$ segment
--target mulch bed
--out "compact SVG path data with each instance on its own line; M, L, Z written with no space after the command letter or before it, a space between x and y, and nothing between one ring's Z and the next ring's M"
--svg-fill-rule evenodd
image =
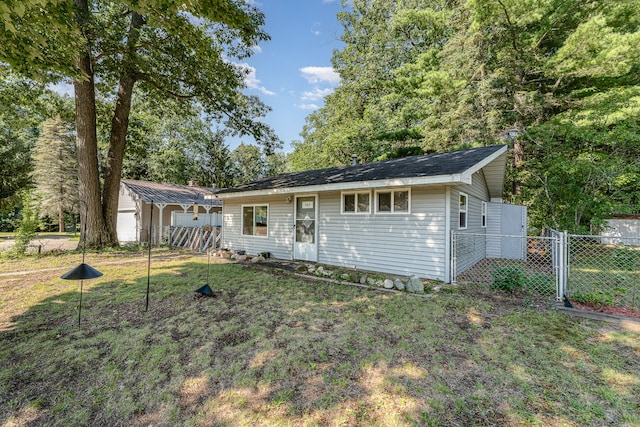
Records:
M610 306L590 304L585 304L573 301L572 302L574 308L587 311L599 312L602 313L627 317L633 318L640 319L640 310L635 309L629 306Z

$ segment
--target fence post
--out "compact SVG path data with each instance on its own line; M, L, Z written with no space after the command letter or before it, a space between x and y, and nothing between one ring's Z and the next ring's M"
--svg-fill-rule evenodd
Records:
M455 232L451 232L451 268L450 266L451 274L451 283L453 284L457 283L456 278L457 280L456 273L456 237Z
M568 233L565 231L556 233L557 239L557 259L558 269L557 267L558 283L556 297L556 301L562 301L563 297L566 293L568 261L568 253L567 249L568 237Z

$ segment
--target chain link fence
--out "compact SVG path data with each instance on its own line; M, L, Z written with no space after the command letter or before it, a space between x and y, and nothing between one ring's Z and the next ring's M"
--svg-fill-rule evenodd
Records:
M487 285L504 291L524 291L545 298L552 298L557 297L557 277L560 258L558 254L558 239L551 237L540 237L461 233L452 233L452 269L454 280L459 283L471 283Z
M511 236L464 233L453 233L452 238L452 266L453 280L458 282L481 284L508 291L520 290L543 297L554 297L558 302L565 294L573 301L596 307L614 306L640 310L640 237L627 236L623 237L575 235L549 230L546 237L528 236Z
M583 303L598 306L626 306L636 310L640 310L640 237L619 237L576 235L569 235L568 242L568 270L567 293L571 299Z

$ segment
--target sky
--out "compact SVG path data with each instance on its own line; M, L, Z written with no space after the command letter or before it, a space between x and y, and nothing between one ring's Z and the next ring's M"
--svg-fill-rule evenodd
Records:
M263 120L273 128L276 134L283 142L283 152L292 152L291 142L302 139L299 135L305 123L305 118L312 112L323 105L323 98L334 90L339 82L339 75L332 70L331 57L334 49L340 49L345 45L338 39L344 30L335 17L341 8L340 0L247 0L264 13L266 22L264 29L270 35L271 40L263 42L255 48L255 53L240 63L252 72L246 80L247 88L244 92L248 95L256 95L266 104L273 109ZM248 136L243 138L230 138L225 142L232 150L242 142L254 145L254 140ZM73 96L73 87L67 83L61 83L52 87L56 92Z
M295 140L301 140L300 133L305 123L305 118L312 112L323 105L323 98L334 90L339 82L339 76L332 70L331 57L334 49L341 49L344 45L339 39L343 29L335 16L341 9L340 0L254 0L253 4L265 14L266 21L265 30L272 39L261 43L256 49L256 53L242 62L251 67L252 73L247 81L248 88L245 93L259 96L262 101L271 107L273 111L264 119L284 143L283 151L288 152L292 151L290 143ZM253 144L254 140L246 139L228 141L231 149L235 148L241 141Z

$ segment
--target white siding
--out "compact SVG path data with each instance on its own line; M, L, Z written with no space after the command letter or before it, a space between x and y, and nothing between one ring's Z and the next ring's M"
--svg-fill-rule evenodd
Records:
M445 191L443 186L411 188L411 214L359 214L344 215L340 213L341 199L340 191L319 194L319 263L404 275L414 274L420 277L445 280Z
M139 241L137 219L136 214L137 204L128 190L123 187L120 188L118 203L118 210L116 222L116 232L119 242L123 243Z
M487 234L496 236L502 234L502 222L501 224L502 214L502 203L488 203ZM489 237L487 240L487 253L486 254L487 258L500 258L502 253L500 241L500 237Z
M222 247L232 250L245 250L247 254L255 255L264 251L270 252L272 257L283 259L291 259L293 247L293 203L286 203L284 196L275 196L273 197L260 197L225 199L223 205L223 242ZM242 234L242 217L241 206L249 204L269 204L268 219L268 238L252 236L246 236Z
M481 170L472 175L472 185L458 185L453 187L451 191L451 222L453 230L457 232L473 234L486 234L487 229L482 227L482 201L488 202L490 198L488 189L483 171ZM458 240L456 247L456 256L457 260L456 269L456 273L459 274L486 257L486 243L482 237L461 236ZM467 228L464 230L459 230L459 196L460 192L467 194L468 198L467 223ZM488 215L487 221L488 223L492 220L491 215Z

